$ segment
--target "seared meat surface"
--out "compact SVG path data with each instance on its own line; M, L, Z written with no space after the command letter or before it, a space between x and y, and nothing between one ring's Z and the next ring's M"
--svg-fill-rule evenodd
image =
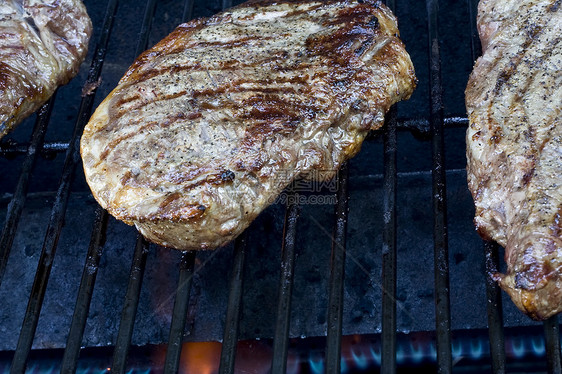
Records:
M476 205L475 223L480 234L487 239L493 239L506 248L507 274L495 274L496 278L518 307L534 319L546 319L562 310L562 54L562 2L558 0L482 0L479 5L478 27L483 47L483 56L477 61L466 91L466 102L470 123L467 135L468 182Z
M65 84L77 74L80 65L86 56L88 44L92 29L91 21L87 14L86 9L80 0L1 0L0 5L0 139L16 125L46 102L59 85Z
M332 177L343 162L357 153L368 131L382 126L385 113L394 102L410 97L415 85L413 64L399 39L395 16L381 2L340 0L291 2L292 1L250 1L208 19L198 19L179 26L174 32L138 58L109 96L98 107L84 131L81 148L86 178L97 201L117 218L134 225L152 242L179 249L212 249L225 244L240 234L261 211L294 179L320 169L325 178Z

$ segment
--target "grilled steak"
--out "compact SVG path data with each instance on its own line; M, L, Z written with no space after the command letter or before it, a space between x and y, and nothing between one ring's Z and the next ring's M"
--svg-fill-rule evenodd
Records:
M477 62L470 78L466 92L466 102L470 123L467 135L468 182L476 205L475 223L480 234L487 239L492 239L505 247L507 274L495 274L496 279L518 307L534 319L546 319L562 310L562 81L562 0L482 0L479 5L478 26L484 52Z
M81 148L86 178L98 202L117 218L134 225L151 241L179 249L212 249L225 244L242 232L250 223L293 179L319 169L324 177L331 177L345 160L356 154L369 130L379 128L383 123L385 113L393 103L409 97L415 86L414 68L398 36L396 21L390 10L378 1L354 1L342 0L290 2L261 0L249 2L207 19L199 19L179 26L174 32L138 58L109 96L100 104L84 131Z
M0 138L25 118L45 103L59 85L65 84L75 75L87 52L87 47L92 27L84 6L80 0L2 0L0 4Z

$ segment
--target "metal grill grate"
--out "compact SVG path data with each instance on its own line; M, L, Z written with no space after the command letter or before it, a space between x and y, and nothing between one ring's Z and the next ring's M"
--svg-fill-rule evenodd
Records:
M435 331L436 347L434 367L441 373L454 372L452 345L455 338L451 328L447 210L447 194L444 138L446 129L467 127L466 117L444 117L439 24L439 4L437 0L426 0L429 67L429 117L423 119L406 117L400 119L397 108L391 109L382 133L384 160L383 186L382 269L381 295L382 303L382 328L380 332L380 367L367 370L393 374L399 369L397 347L400 336L397 327L397 208L398 170L397 131L408 131L430 137L432 149L432 173L435 310ZM0 283L4 276L17 229L26 223L20 221L34 164L39 154L66 152L66 158L41 253L16 349L11 357L11 373L24 373L29 359L56 250L65 217L75 170L80 161L78 142L83 128L92 112L96 90L82 99L72 137L69 142L43 141L55 102L54 96L40 111L29 143L4 141L0 147L0 156L8 158L24 155L20 176L8 208L0 243ZM325 373L340 373L342 369L342 322L344 311L344 290L350 171L345 164L338 176L338 189L331 251L325 347L323 360ZM293 294L299 222L301 207L290 199L286 207L282 243L276 319L272 347L271 373L287 373L288 348L290 343L291 301ZM103 253L109 217L105 211L97 209L86 260L74 308L74 312L60 366L63 373L76 372L80 357L82 342L97 274ZM135 248L116 341L113 348L111 372L126 373L143 278L150 246L140 235ZM231 373L235 370L244 285L244 274L248 236L246 232L235 241L219 373ZM179 272L164 364L164 373L180 372L180 360L193 276L198 255L194 252L184 252L177 266ZM483 363L484 371L490 367L494 373L504 373L507 369L502 301L502 295L497 285L488 276L486 284L490 362ZM105 18L85 85L94 85L100 78L117 13L118 0L108 0ZM559 326L557 316L544 323L545 347L548 373L561 373ZM148 0L137 43L136 56L147 48L157 1ZM484 243L483 247L486 254L486 270L489 274L499 269L499 247L492 243ZM477 0L467 0L472 32L472 59L478 55L479 43L473 24ZM183 20L192 19L195 1L183 1ZM232 5L230 0L223 0L223 9ZM394 0L386 3L393 9L397 8ZM475 372L482 370L482 366L475 365Z

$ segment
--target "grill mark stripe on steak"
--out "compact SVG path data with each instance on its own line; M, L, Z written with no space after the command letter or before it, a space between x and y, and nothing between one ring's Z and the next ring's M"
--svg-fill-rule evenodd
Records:
M96 167L103 162L108 157L110 153L114 152L118 149L118 145L124 141L132 137L137 136L141 133L146 131L152 128L159 127L165 128L170 126L174 123L178 121L184 120L189 118L189 116L182 113L177 113L169 116L165 119L161 121L154 121L143 124L139 121L131 124L132 126L139 125L136 130L119 136L112 140L100 155L100 159Z
M128 112L132 110L137 110L141 108L147 104L142 99L140 95L134 95L127 98L122 97L116 102L116 106L120 107L126 104L135 102L139 104L127 107L126 110L121 111L116 114L119 117ZM186 90L181 91L169 94L162 94L155 97L150 103L155 103L180 98L184 96L189 96Z
M232 240L294 179L315 169L328 170L333 174L344 161L357 153L369 129L379 128L384 120L384 114L393 103L409 97L415 86L413 66L398 36L396 21L390 10L375 0L363 4L346 0L308 1L295 3L259 1L244 4L215 16L181 25L165 39L139 57L121 80L118 86L99 106L85 129L81 144L85 175L95 197L114 216L136 226L149 240L178 249L213 249ZM173 121L168 119L181 113L186 116Z
M192 48L205 49L212 48L216 47L221 49L230 48L236 48L242 46L252 46L252 43L247 43L254 41L258 42L257 45L265 40L270 40L274 37L265 37L256 35L234 40L236 41L208 41L196 43ZM289 35L278 35L278 37L283 38Z
M492 124L494 115L494 101L510 101L510 99L505 97L502 93L502 88L498 88L498 83L501 82L501 87L507 85L515 72L523 65L530 65L531 63L524 60L530 60L529 56L533 56L533 61L539 62L534 68L540 71L541 66L545 63L546 57L551 55L560 41L560 37L554 39L549 48L538 51L535 49L529 48L533 39L528 39L524 44L524 50L517 54L516 63L513 58L509 64L509 74L502 72L494 90L495 96L490 102L488 110L488 119ZM534 174L536 161L540 152L550 137L546 135L542 143L537 146L536 141L535 129L530 126L524 132L530 146L526 152L526 156L531 162L523 177L523 185L529 184ZM523 85L519 82L515 88L517 90L515 94L516 98L510 105L508 112L513 113L516 107L521 105L521 100L534 82L534 76L528 75L525 80ZM501 126L498 125L494 127L494 133L490 138L496 145L502 137ZM546 118L546 123L554 123L554 118ZM533 33L534 38L541 34L544 28L541 26L541 32ZM547 131L548 135L555 129L553 125ZM528 122L528 119L522 119L522 123Z
M540 36L544 27L541 27L541 32L538 32L529 38L522 47L522 51L512 58L508 65L508 68L501 72L493 93L497 96L501 96L503 88L508 84L514 74L519 68L525 58L530 55L535 57L535 60L544 64L544 57L551 55L553 51L557 48L557 45L560 41L560 37L554 39L551 44L549 49L543 51L539 51L530 48L534 39L532 39ZM528 76L527 79L527 85L517 85L517 88L520 93L524 93L528 91L528 85L533 82L533 77ZM538 57L536 53L540 53Z
M238 81L233 85L217 87L216 89L203 92L192 92L191 96L196 98L204 94L208 98L221 94L228 95L232 93L252 93L251 97L242 101L240 105L224 103L222 106L242 113L238 116L243 119L254 119L259 122L247 130L248 134L247 139L251 142L255 141L254 136L259 134L270 135L276 130L281 131L288 129L294 129L293 123L301 118L297 113L302 113L306 118L311 118L322 108L314 106L308 106L302 103L296 102L276 96L266 95L273 93L295 93L295 87L275 87L259 89L259 87L243 88L243 84L259 84L258 82L246 81ZM144 130L159 125L168 126L176 121L189 117L181 112L161 122L151 122L141 126L136 130L128 134L124 134L111 141L100 157L100 162L106 159L110 153L116 151L118 144ZM156 95L150 104L180 98L188 95L186 90L169 95ZM128 107L115 114L116 118L145 106L147 104L142 102L134 106ZM120 107L124 104L139 100L140 96L134 96L127 98L121 98L116 102L116 106ZM283 121L282 126L268 126L268 121ZM134 125L141 121L130 123ZM305 92L310 90L304 89ZM249 106L250 110L246 110Z
M521 310L536 319L545 319L562 310L562 239L559 231L555 230L559 208L562 204L562 116L562 15L559 10L560 0L481 0L479 6L478 25L484 51L483 55L477 62L466 89L466 100L470 123L467 133L467 170L469 187L473 195L476 207L475 223L481 236L496 241L506 248L507 275L499 274L495 277Z

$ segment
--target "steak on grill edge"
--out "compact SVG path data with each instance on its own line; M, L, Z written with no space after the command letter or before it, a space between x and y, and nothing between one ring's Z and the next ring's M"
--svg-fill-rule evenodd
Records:
M7 134L11 129L45 103L54 92L58 86L65 84L76 75L81 64L85 58L92 29L91 21L82 2L78 0L1 0L0 5L0 138Z
M468 183L476 205L475 223L480 234L487 239L492 239L505 247L507 274L495 274L495 278L520 309L535 319L546 319L562 310L562 45L562 0L482 0L479 5L477 22L484 52L475 65L466 90L466 102L470 123L467 135Z
M325 178L331 178L344 161L357 153L368 131L382 126L386 112L392 104L411 95L416 81L412 63L400 40L395 17L380 1L331 0L303 2L259 0L245 3L207 19L198 19L182 25L136 60L116 87L97 109L85 129L81 142L81 150L86 178L97 201L115 217L137 227L146 238L161 245L183 250L216 248L234 239L296 178L321 169Z

